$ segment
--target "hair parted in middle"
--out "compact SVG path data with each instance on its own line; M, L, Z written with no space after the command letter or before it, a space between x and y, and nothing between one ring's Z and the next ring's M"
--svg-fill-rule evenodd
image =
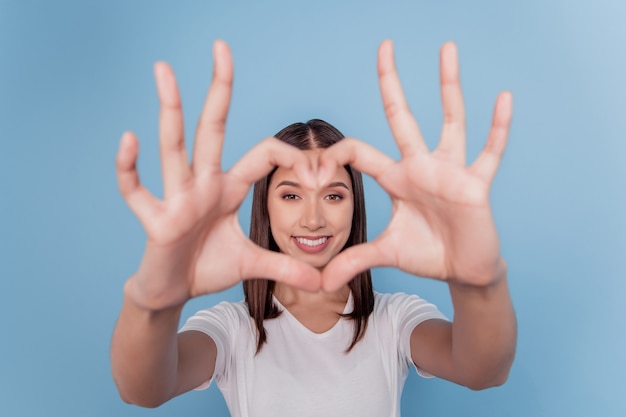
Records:
M257 354L267 340L267 335L262 321L278 317L282 313L273 301L275 281L264 279L252 279L243 282L243 291L250 315L255 322L257 330ZM343 134L333 126L322 120L314 119L304 123L295 123L282 129L275 137L302 150L325 149L344 138ZM354 329L352 341L346 351L350 351L364 335L369 317L374 308L374 296L370 269L355 276L348 284L352 294L354 307L353 311L342 316L353 321ZM251 218L250 239L259 246L275 252L280 252L271 232L268 209L268 189L274 170L266 177L256 182L254 186ZM350 166L345 167L350 176L353 190L354 208L350 235L343 249L366 242L367 238L364 193L361 173Z

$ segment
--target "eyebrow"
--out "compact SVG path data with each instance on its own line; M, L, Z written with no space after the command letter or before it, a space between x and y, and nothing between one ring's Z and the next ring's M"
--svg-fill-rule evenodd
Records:
M287 180L279 182L275 188L275 189L279 188L281 186L290 186L298 188L300 188L300 184L296 182L290 181L285 181ZM327 188L342 187L348 190L350 190L350 188L343 182L333 182L329 184Z

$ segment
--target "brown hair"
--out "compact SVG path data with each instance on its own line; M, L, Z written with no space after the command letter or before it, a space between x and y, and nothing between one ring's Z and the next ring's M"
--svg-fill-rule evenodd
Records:
M257 354L268 338L263 324L263 320L277 318L282 313L272 299L275 281L263 279L255 279L243 281L243 289L250 316L254 319L258 333L257 342ZM279 139L302 150L324 149L344 138L343 134L333 126L322 120L314 119L304 123L296 123L286 127L275 135ZM353 311L342 316L353 320L354 331L352 342L346 351L350 351L365 334L368 318L374 308L374 296L370 269L356 275L348 284L352 294L354 305ZM278 252L279 249L271 233L267 204L268 188L274 171L266 177L260 180L254 186L251 218L250 239L261 247ZM354 208L350 235L344 249L367 241L364 193L361 173L350 166L345 166L351 178L354 200Z

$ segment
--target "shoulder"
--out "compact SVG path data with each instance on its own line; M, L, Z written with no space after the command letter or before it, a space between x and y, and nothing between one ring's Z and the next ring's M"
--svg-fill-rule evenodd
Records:
M414 294L407 294L402 292L390 293L384 293L374 292L375 303L374 306L374 310L379 310L383 311L388 310L393 310L406 308L412 306L419 306L429 304L427 301Z
M439 311L435 305L414 294L407 294L402 292L392 293L383 293L375 292L374 316L378 318L386 318L392 321L397 322L408 320L415 323L432 318L446 318Z
M216 329L231 332L242 327L247 327L250 321L247 305L243 300L238 302L222 302L212 307L198 311L195 314L188 318L181 331L194 330L202 331L206 333L208 329Z

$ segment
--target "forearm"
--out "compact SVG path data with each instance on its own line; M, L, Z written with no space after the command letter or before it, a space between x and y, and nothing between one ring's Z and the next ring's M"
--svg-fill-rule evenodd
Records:
M454 283L449 284L454 310L454 319L452 327L452 355L453 367L460 383L474 389L480 389L503 384L506 380L514 358L517 334L517 327L515 315L509 293L506 275L506 267L504 263L494 284L484 287L472 286Z
M113 376L121 397L127 402L148 407L157 406L171 398L175 391L178 363L177 331L182 310L182 306L173 307L158 311L151 311L138 306L129 294L130 280L125 287L125 294L122 309L114 330L111 348L111 360Z

